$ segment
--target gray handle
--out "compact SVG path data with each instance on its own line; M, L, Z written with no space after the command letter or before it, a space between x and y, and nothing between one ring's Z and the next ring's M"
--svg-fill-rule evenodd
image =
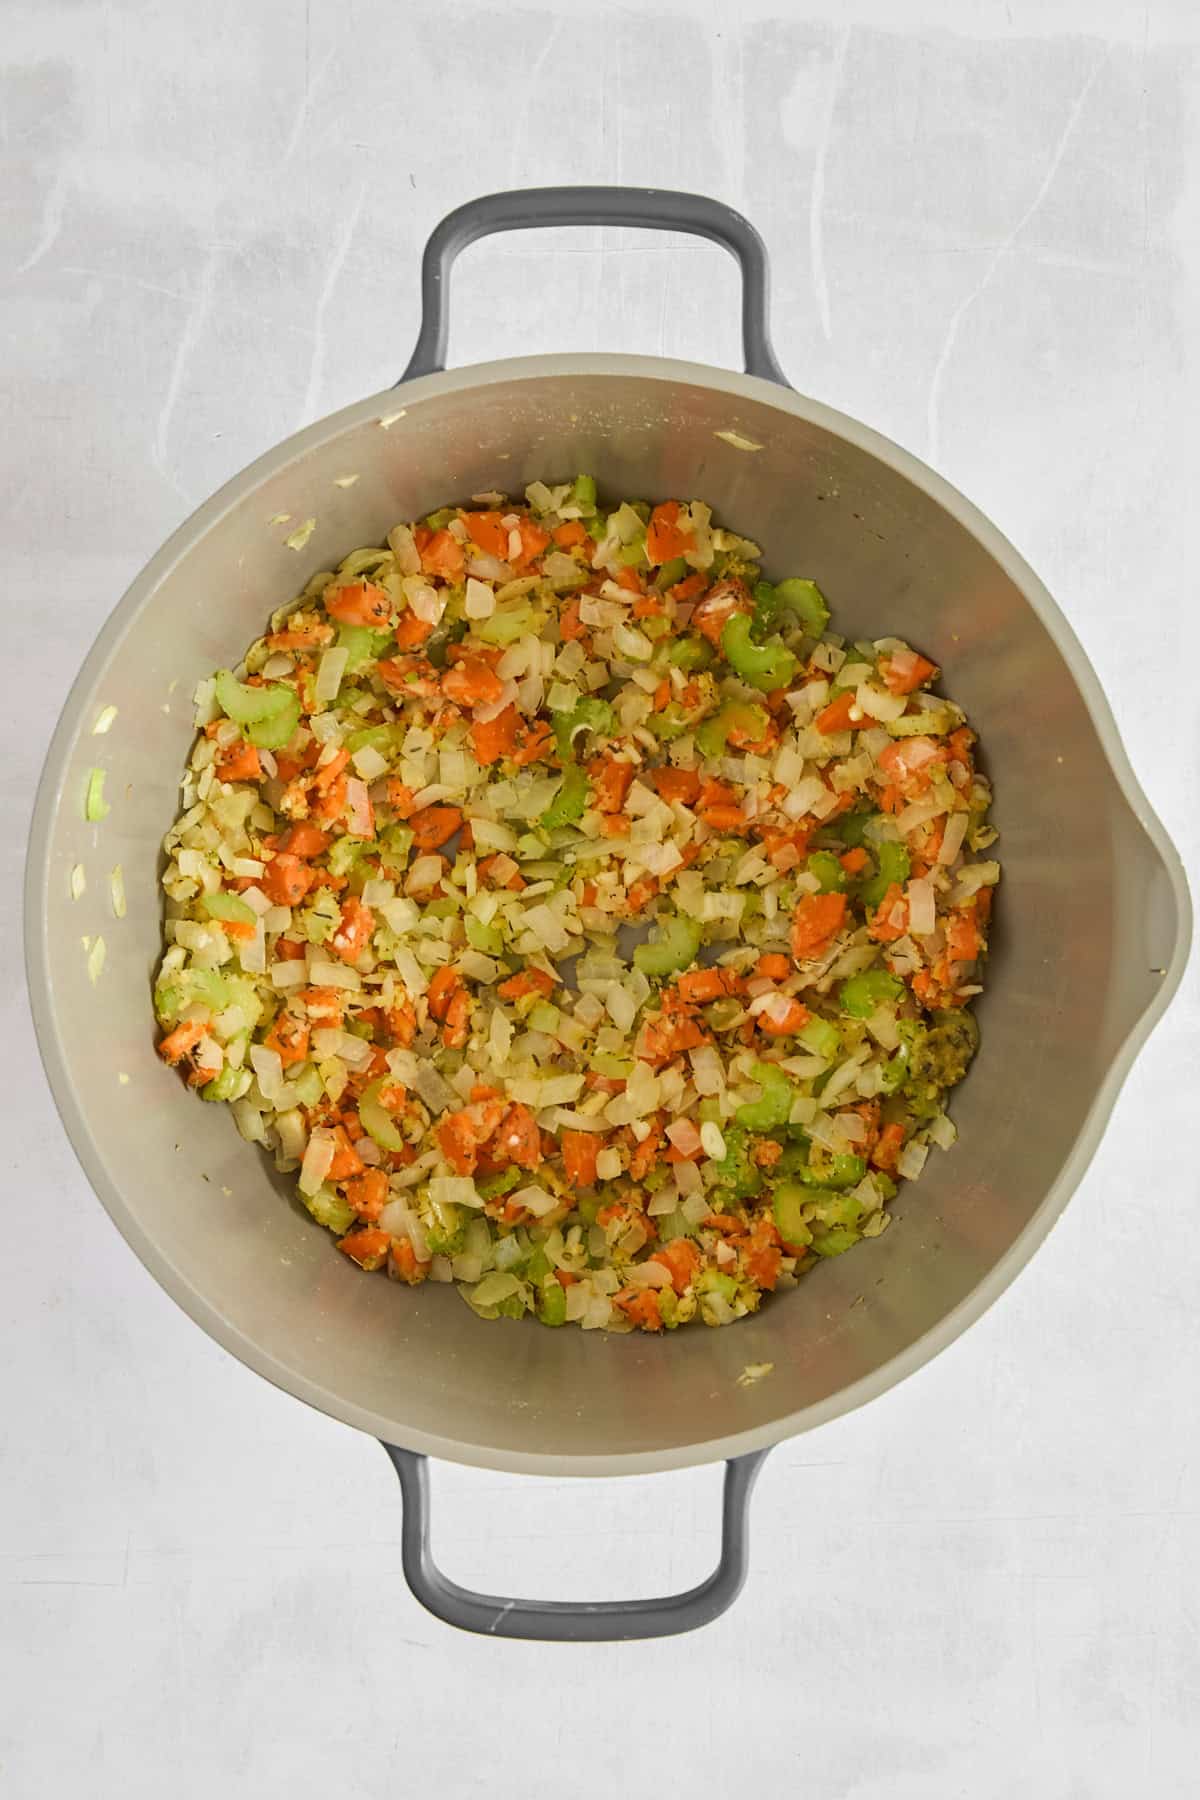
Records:
M715 1570L704 1582L678 1595L634 1601L572 1603L510 1599L476 1593L449 1580L434 1563L429 1544L429 1494L427 1457L384 1442L384 1446L398 1473L403 1498L402 1563L406 1580L415 1598L438 1619L458 1628L490 1636L534 1640L580 1642L621 1641L678 1634L709 1623L729 1607L744 1585L748 1561L747 1510L751 1489L767 1451L754 1452L727 1461L724 1477L721 1557Z
M606 225L660 229L701 236L725 247L739 263L742 276L742 335L745 371L787 387L768 337L767 253L757 230L739 213L710 197L668 190L584 186L519 190L484 196L461 206L442 219L429 238L422 261L422 323L414 350L401 382L444 369L448 334L448 277L458 253L482 237L514 229Z

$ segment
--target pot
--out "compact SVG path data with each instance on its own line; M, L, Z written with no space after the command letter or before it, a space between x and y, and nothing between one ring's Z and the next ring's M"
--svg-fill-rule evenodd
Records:
M404 1571L421 1603L454 1624L514 1637L644 1637L697 1625L727 1607L744 1578L746 1496L766 1448L862 1404L931 1359L987 1308L1037 1248L1085 1171L1130 1064L1179 983L1190 936L1190 906L1179 859L1135 781L1095 674L1044 586L993 525L939 476L872 430L788 388L768 344L764 247L745 219L707 198L636 190L566 189L493 196L463 207L438 226L424 254L422 331L401 392L376 395L302 431L240 473L177 531L125 594L84 663L56 730L39 790L28 862L26 926L29 981L40 1048L63 1120L86 1174L120 1231L166 1290L221 1345L281 1388L386 1444L404 1486ZM239 655L275 604L351 548L452 499L582 470L611 495L698 495L766 548L767 573L814 576L851 637L902 633L945 667L948 686L978 727L992 778L1004 869L978 1058L953 1107L961 1141L897 1198L892 1227L732 1329L618 1336L479 1322L450 1288L365 1281L294 1202L259 1152L240 1141L224 1109L200 1105L155 1055L149 987L160 949L159 853L193 735L189 697L196 680ZM656 358L560 354L444 371L447 277L457 251L485 233L547 223L643 225L694 232L723 244L741 262L746 375ZM546 1605L470 1594L441 1577L428 1554L427 1456L548 1476L642 1473L728 1459L722 1563L709 1581L685 1595L627 1605ZM98 827L83 822L82 797L90 766L104 767L112 813ZM112 919L104 875L118 861L124 868L128 916ZM107 961L93 984L80 939L103 935ZM70 898L69 872L81 861L91 877L82 900ZM120 709L108 735L91 735L100 710ZM762 1362L773 1371L747 1386L738 1375Z

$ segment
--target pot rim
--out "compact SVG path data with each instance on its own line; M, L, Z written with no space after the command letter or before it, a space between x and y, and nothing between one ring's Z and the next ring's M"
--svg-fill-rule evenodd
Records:
M131 583L97 636L65 700L39 779L29 839L24 892L24 946L30 1005L43 1066L76 1159L117 1228L157 1282L196 1324L247 1367L296 1398L356 1429L440 1459L495 1470L557 1477L635 1475L702 1465L771 1446L848 1413L880 1395L940 1354L999 1298L1043 1241L1087 1170L1131 1065L1173 997L1189 956L1192 908L1181 859L1135 777L1098 678L1067 620L1032 568L990 520L945 479L887 437L829 405L758 377L675 359L614 354L566 354L496 360L424 376L349 405L282 441L232 477L179 526ZM745 1432L661 1450L592 1457L510 1453L429 1433L396 1431L395 1422L295 1373L222 1312L219 1300L199 1291L130 1214L120 1190L100 1164L67 1071L50 1001L51 974L46 902L52 829L82 719L83 701L95 690L111 653L166 575L228 510L290 463L352 428L474 387L559 376L620 376L687 384L765 405L808 421L858 447L918 487L968 530L1013 581L1059 649L1095 726L1114 781L1157 856L1174 901L1174 946L1156 994L1124 1035L1070 1152L1043 1202L1012 1245L964 1300L897 1356L822 1401Z

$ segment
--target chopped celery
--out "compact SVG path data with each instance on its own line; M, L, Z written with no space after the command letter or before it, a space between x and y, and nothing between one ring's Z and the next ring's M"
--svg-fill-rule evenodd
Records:
M846 878L838 857L831 852L822 850L812 853L807 860L806 869L819 880L821 893L841 891L845 888Z
M920 735L943 736L951 732L957 723L957 716L949 707L903 715L886 723L886 729L892 737L900 738Z
M675 914L659 926L658 940L638 945L632 955L636 966L644 975L661 978L687 968L695 958L701 944L702 928L699 922L680 914Z
M504 945L503 935L495 925L486 925L470 913L463 918L467 939L472 948L485 954L496 956L502 953Z
M533 609L526 600L521 599L496 609L488 618L474 622L475 634L486 642L498 645L507 645L530 632L533 624Z
M736 1125L752 1131L767 1131L787 1122L796 1090L782 1069L772 1063L754 1062L750 1076L762 1089L759 1100L741 1105L734 1115Z
M591 785L583 769L577 764L571 762L565 771L556 797L541 815L538 821L540 827L545 830L552 830L579 820L586 809L591 795Z
M841 1045L841 1038L836 1024L814 1014L800 1029L797 1035L801 1043L814 1054L829 1062L837 1056Z
M575 755L574 740L582 732L586 731L605 737L613 731L615 719L610 703L589 696L579 700L571 710L555 714L552 723L553 731L559 756L565 762Z
M660 591L664 591L684 580L689 572L687 562L682 556L662 564L656 573L654 586Z
M393 1118L384 1107L380 1099L381 1090L390 1082L386 1075L370 1083L361 1096L358 1109L360 1121L367 1132L382 1149L395 1152L404 1148L404 1140Z
M220 892L202 896L201 905L208 916L219 921L229 921L253 925L258 917L248 903L235 894Z
M386 723L362 728L349 734L345 740L345 748L352 756L362 749L371 748L385 756L395 755L400 749L407 729L404 725Z
M595 510L597 501L597 490L595 478L587 474L579 474L574 480L568 498L569 503L591 512Z
M782 1182L773 1190L772 1211L776 1226L785 1245L791 1249L802 1249L810 1245L812 1233L802 1213L811 1201L811 1194L801 1185L791 1182Z
M774 585L770 607L770 622L778 629L783 614L792 614L806 635L820 637L827 628L830 615L828 604L816 583L810 580L798 578L789 578ZM755 596L757 609L759 593L756 587Z
M110 808L103 798L105 771L94 766L89 770L84 809L85 818L90 822L100 822L108 815Z
M335 1233L342 1234L348 1231L356 1216L350 1204L332 1188L322 1185L313 1195L305 1195L301 1192L300 1197L309 1212L319 1223Z
M867 1019L882 1005L897 1001L903 993L903 982L885 969L868 969L849 978L840 985L839 1002L844 1012L853 1017Z
M552 1327L562 1326L566 1321L566 1289L553 1277L549 1277L540 1288L537 1310L537 1316L542 1324Z
M714 659L711 645L700 635L687 635L677 640L668 651L668 662L686 672L708 668Z
M798 658L783 645L756 645L751 639L751 620L745 613L735 612L727 621L721 633L722 652L736 673L750 686L766 691L787 687L798 669Z
M762 1179L759 1168L751 1159L745 1129L739 1125L725 1125L722 1130L727 1154L723 1158L714 1162L713 1166L717 1173L719 1186L734 1199L743 1199L760 1191Z
M759 743L766 735L770 721L765 708L743 701L734 700L725 702L717 713L702 723L696 731L696 743L702 754L707 757L718 757L725 753L730 734L735 731L748 744Z
M392 629L376 629L371 627L341 623L338 628L337 643L339 648L347 648L349 655L345 668L347 673L353 673L367 663L383 657L392 640Z
M881 905L891 885L907 882L910 871L910 858L906 847L898 841L885 840L876 846L877 874L861 884L859 892L862 900L867 907L873 909Z

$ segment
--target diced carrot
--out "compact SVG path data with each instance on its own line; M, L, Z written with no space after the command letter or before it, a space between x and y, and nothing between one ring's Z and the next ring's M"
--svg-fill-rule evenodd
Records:
M392 1241L388 1233L376 1227L367 1227L352 1232L338 1241L337 1248L367 1271L374 1271L381 1267L387 1255Z
M492 1142L491 1152L500 1166L511 1164L532 1170L537 1168L542 1160L541 1136L534 1114L527 1106L514 1104L508 1110Z
M755 1015L755 1023L760 1031L769 1036L782 1036L795 1034L806 1024L811 1016L809 1009L793 997L789 997L786 1012L781 1008L778 1017L765 1011Z
M370 908L352 894L342 902L340 923L331 940L332 946L341 960L351 964L357 961L368 944L374 929L374 916Z
M853 875L860 873L866 866L869 860L866 850L857 845L839 856L839 862L843 870L847 873Z
M554 529L553 536L555 543L561 548L567 549L583 543L587 540L588 534L582 522L576 519L563 522Z
M578 1284L580 1277L575 1273L566 1269L558 1269L554 1271L555 1278L564 1289L570 1286Z
M477 865L477 877L486 884L501 885L509 890L519 891L527 885L511 858L505 858L506 865L511 863L511 868L502 879L496 870L501 857L497 854L483 858Z
M306 953L304 944L297 940L286 938L278 938L275 947L275 957L281 961L302 960Z
M636 1054L642 1059L654 1064L665 1063L682 1052L709 1041L709 1036L694 1018L684 1016L670 1019L664 1018L647 1020L643 1025Z
M406 1047L412 1043L416 1030L416 1013L411 1001L404 999L388 1010L386 1014L387 1029L397 1044Z
M663 711L672 700L672 687L669 679L665 679L658 684L652 696L652 706L654 711Z
M653 566L664 564L684 555L694 547L695 540L692 534L678 525L681 508L678 500L668 500L655 507L652 511L646 534L646 554L648 562Z
M444 1020L450 1000L461 985L461 979L456 969L449 965L442 965L431 978L426 994L428 1009L432 1017L439 1020Z
M426 641L433 631L432 623L421 618L410 609L402 614L394 628L394 636L399 649L409 651L417 649ZM377 666L382 676L384 666L382 662Z
M396 776L389 776L386 789L388 803L398 818L403 821L410 818L414 809L415 791Z
M793 954L798 958L812 957L825 947L842 926L846 910L846 895L835 893L805 895L797 904L793 917L791 939Z
M310 808L313 817L327 823L334 823L341 819L346 810L347 798L346 776L339 774L323 790L315 789Z
M553 992L555 984L553 978L544 971L536 968L527 968L511 976L497 986L496 992L502 998L509 1000L517 1000L533 994L546 996Z
M878 760L879 767L887 774L891 781L902 788L923 787L928 785L928 768L932 763L945 760L946 751L929 737L918 736L895 740L880 753Z
M778 1278L781 1261L781 1251L772 1245L753 1246L744 1257L744 1270L749 1279L762 1289L773 1290Z
M452 997L447 1008L441 1035L443 1043L450 1048L461 1048L465 1046L469 1033L469 1021L472 1004L471 998L465 988L460 988Z
M669 804L680 803L693 806L700 791L700 776L696 770L663 766L649 771L648 778L658 796Z
M334 1155L328 1171L328 1179L335 1182L359 1175L363 1172L364 1166L343 1125L338 1125L332 1132L335 1147Z
M389 1273L411 1286L418 1285L427 1279L431 1266L431 1262L418 1260L413 1244L408 1237L394 1237L391 1242L389 1257Z
M410 816L409 824L413 832L415 846L423 852L437 849L450 840L462 827L463 815L457 807L441 805L429 805Z
M360 1218L372 1223L378 1219L387 1198L388 1189L386 1173L383 1168L365 1168L361 1175L348 1179L345 1188L346 1200Z
M903 889L899 884L893 883L888 889L883 899L869 921L868 928L869 935L878 942L884 943L893 942L903 936L908 927L908 912Z
M561 1134L560 1141L565 1173L573 1188L589 1187L595 1183L597 1157L603 1142L603 1134L565 1129Z
M703 1003L722 997L727 991L724 978L726 971L713 967L707 967L681 975L676 985L676 990L680 997L690 1003Z
M866 722L865 717L857 721L851 719L851 712L857 710L855 692L847 691L834 699L818 713L814 722L817 730L826 735L849 731Z
M632 607L632 614L635 619L640 619L662 615L665 609L664 595L656 592L639 594Z
M332 642L334 635L332 627L324 623L315 623L309 626L293 627L267 635L265 642L268 649L279 652L316 648Z
M786 980L793 970L790 959L782 953L767 953L760 957L756 963L754 972L756 977L776 981Z
M301 991L299 998L305 1006L311 1020L327 1027L340 1025L342 1020L343 1000L342 990L332 987L310 987Z
M344 749L339 749L329 761L318 766L313 779L313 784L316 789L323 792L331 788L349 764L349 753Z
M300 902L313 884L314 872L294 854L278 853L267 863L261 882L262 892L274 905L293 906Z
M627 592L642 594L642 583L635 569L628 566L623 565L618 567L615 578L617 585Z
M905 1135L904 1126L896 1121L884 1126L870 1154L870 1161L873 1166L889 1173L895 1173L898 1156L904 1143Z
M562 610L559 617L559 629L562 639L569 642L587 637L587 629L580 620L580 604L578 599L572 599Z
M485 723L477 720L472 723L468 733L476 760L482 766L490 765L513 753L515 746L519 717L515 706L510 704L498 715Z
M634 1324L644 1330L657 1331L663 1329L657 1293L653 1288L623 1290L615 1296L616 1304Z
M465 565L465 553L457 538L446 529L435 532L419 549L422 568L425 572L450 581L456 580L463 572Z
M697 571L690 574L667 590L671 599L678 602L687 602L700 598L708 585L708 576L702 572Z
M699 1268L701 1260L700 1252L692 1239L680 1236L664 1244L647 1259L663 1265L670 1274L673 1288L677 1294L683 1293Z
M949 959L954 962L973 962L978 958L981 947L981 940L974 903L951 912L946 921L946 948Z
M778 1163L781 1158L783 1146L775 1140L768 1138L762 1138L755 1143L751 1152L751 1158L757 1165L769 1168Z
M554 747L552 729L546 721L538 721L520 725L516 743L512 753L514 762L519 766L525 766L550 756Z
M637 880L628 888L626 898L627 909L632 917L642 912L659 891L659 883L655 877L645 877Z
M458 660L446 670L441 679L441 691L445 697L460 706L469 707L494 704L504 694L504 684L495 673L492 667L480 657L468 656Z
M472 543L485 554L503 561L508 561L508 530L501 525L501 514L497 511L461 511L460 515Z
M264 1040L265 1046L276 1051L283 1066L287 1067L305 1060L308 1053L310 1033L308 1023L285 1010L281 1010Z
M880 666L885 684L891 693L897 695L906 695L926 684L937 672L937 666L922 655L911 651L907 656L896 656L883 659Z
M479 1141L471 1114L465 1110L444 1115L437 1125L435 1133L439 1147L458 1175L470 1175L476 1170Z
M216 772L222 782L257 781L263 775L257 747L239 739L222 750L216 761Z
M735 612L749 612L753 610L753 600L745 583L735 578L729 578L716 583L697 604L691 618L691 627L719 648L724 627Z
M519 522L518 530L521 542L520 556L515 559L515 567L525 567L537 559L550 543L550 534L527 517L522 515Z
M172 1066L176 1065L191 1052L205 1035L206 1025L197 1020L189 1020L179 1025L159 1042L157 1049L160 1056Z
M281 852L294 855L304 860L308 860L321 854L330 846L331 835L306 822L298 822L291 825L279 840L277 848Z
M342 585L328 593L325 600L326 609L330 616L342 623L377 628L385 627L392 617L392 602L385 590L368 581L359 580Z
M736 833L744 829L747 822L739 805L732 806L713 806L699 809L699 816L711 829L723 832Z
M587 772L592 781L593 787L592 805L601 813L618 813L622 810L635 774L634 764L613 758L600 756L592 759L587 765Z

